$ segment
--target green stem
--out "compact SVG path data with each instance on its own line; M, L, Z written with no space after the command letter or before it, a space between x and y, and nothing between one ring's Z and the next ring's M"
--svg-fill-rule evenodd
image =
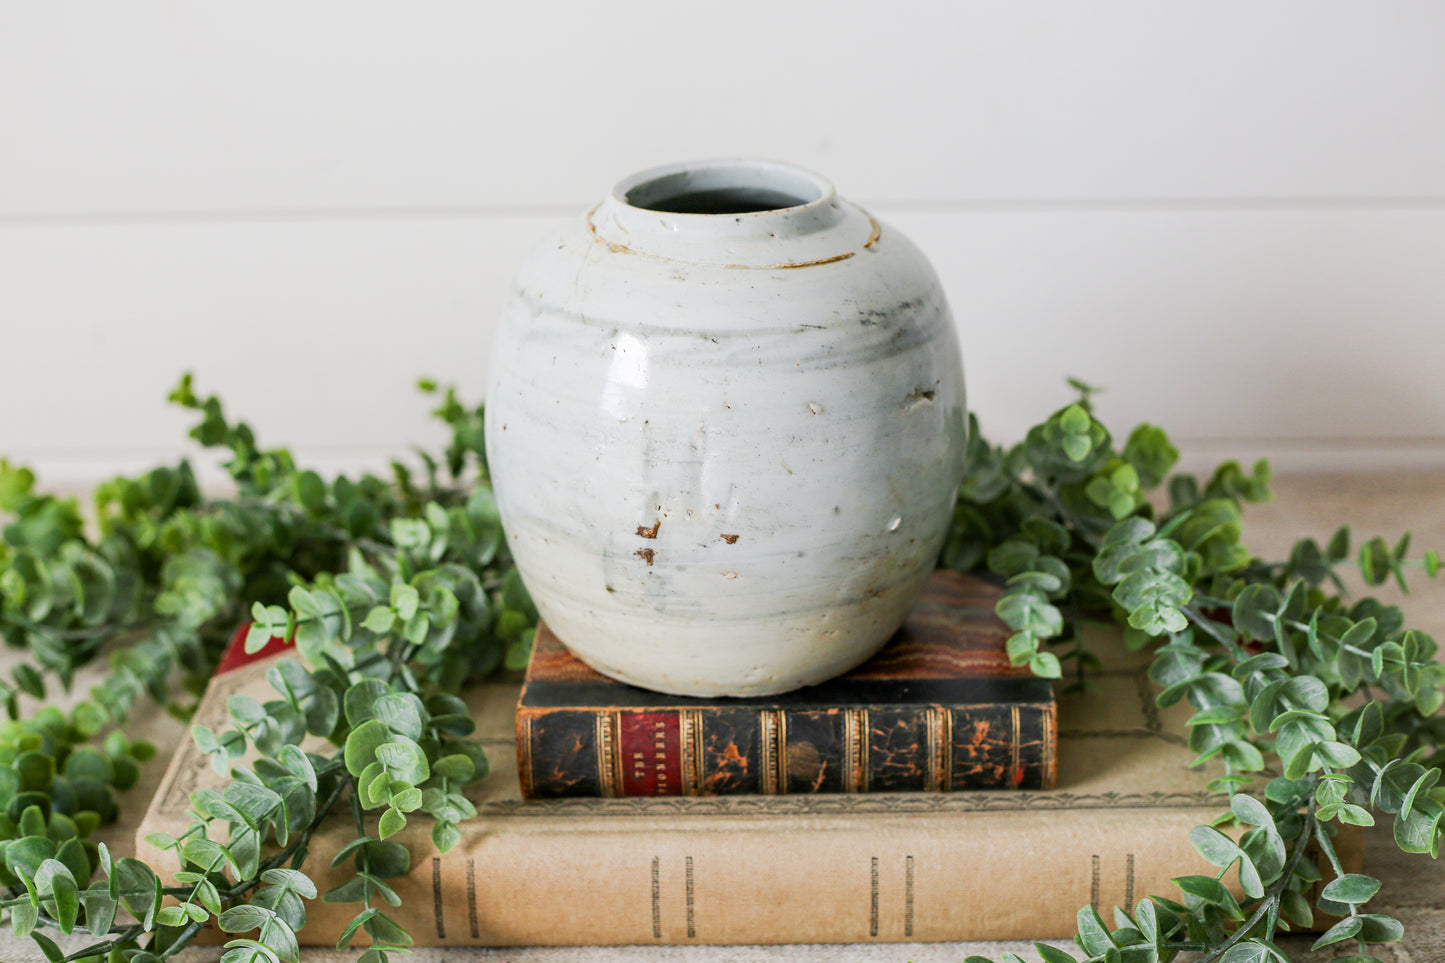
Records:
M126 947L145 932L141 923L135 923L118 930L112 930L113 935L111 938L76 951L56 961L56 963L72 963L88 957L106 955L112 950Z
M1332 869L1338 878L1346 874L1332 843L1329 839L1322 821L1315 820L1314 827L1314 834L1320 846L1330 863Z
M358 838L366 836L364 815L359 797L359 791L355 777L349 777L351 788L350 799L354 825ZM369 873L371 869L369 862L364 858L364 849L357 854L357 866L361 871ZM363 911L371 909L370 900L372 886L368 885L363 888Z
M1305 817L1306 822L1301 831L1286 867L1276 883L1247 920L1233 932L1228 940L1197 959L1194 963L1209 963L1222 957L1229 949L1249 936L1254 927L1273 912L1289 882L1292 878L1305 852L1311 835L1310 825L1317 822L1314 817L1316 802L1312 793Z
M235 903L248 893L261 885L262 877L267 870L281 866L299 849L307 843L336 806L348 780L338 779L330 794L318 809L310 824L288 845L260 864L256 876L238 883L220 895L228 907ZM200 931L203 924L192 922L177 937L170 947L160 956L164 959L174 955L187 946Z
M277 512L305 522L326 537L341 543L354 546L365 552L376 554L396 554L397 550L395 546L368 538L355 536L339 526L315 517L299 506L289 502L282 502L254 496L241 496L227 502L205 501L196 506L197 510L212 512L235 505Z
M156 620L147 620L111 625L101 625L84 628L60 629L26 620L16 620L15 625L29 632L41 633L59 641L79 641L147 631L156 624Z
M348 779L338 779L331 792L318 808L316 814L310 824L294 840L260 864L256 876L233 887L222 894L224 901L233 902L250 890L260 886L261 877L267 870L279 867L289 860L298 850L307 845L314 834L339 803L341 795L348 785Z
M311 822L293 841L260 864L256 876L240 882L219 894L227 906L234 904L248 893L261 885L262 877L267 870L281 866L306 844L338 804L342 793L348 784L348 780L338 779ZM136 940L146 932L142 924L136 923L112 930L111 938L76 951L56 963L72 963L88 957L106 954L112 949L123 947ZM202 929L203 923L191 922L177 936L172 944L159 955L163 959L171 957L186 947ZM171 887L164 890L168 895L178 895L187 891L185 887ZM8 908L28 896L0 902L0 908Z
M1222 628L1219 624L1205 617L1196 603L1197 598L1179 609L1192 623L1237 655L1238 642L1236 637Z
M159 954L161 959L168 959L185 949L200 931L204 923L192 920L178 935L175 940L166 950Z

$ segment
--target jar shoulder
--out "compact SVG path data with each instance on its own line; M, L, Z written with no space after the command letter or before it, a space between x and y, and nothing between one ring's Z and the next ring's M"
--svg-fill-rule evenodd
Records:
M745 336L809 326L826 328L836 337L869 339L878 329L931 323L949 311L939 280L928 260L904 234L880 223L876 240L843 258L797 267L746 267L693 262L616 249L600 239L580 220L536 246L517 272L503 316L503 324L527 326L541 315L571 316L594 326L652 336L677 331L721 337Z

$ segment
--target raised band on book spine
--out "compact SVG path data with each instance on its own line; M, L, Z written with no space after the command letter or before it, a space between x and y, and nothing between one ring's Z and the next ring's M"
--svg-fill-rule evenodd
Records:
M951 788L949 747L951 743L951 714L945 707L933 707L927 715L928 726L929 788L934 791L945 791Z
M701 795L703 779L702 772L702 740L703 714L700 709L682 710L683 728L682 751L684 755L685 791L687 795Z
M846 758L850 779L849 783L850 791L863 793L868 791L867 749L867 709L860 708L848 710L845 715L847 730Z
M604 713L597 716L596 724L598 771L599 782L605 796L621 796L616 757L616 713Z
M784 723L784 712L769 710L759 710L759 724L761 733L760 746L762 757L760 768L761 785L759 789L763 794L775 795L783 793L786 777L785 766L786 748L783 735Z
M532 729L532 717L519 714L518 721L519 732L518 745L518 767L520 787L524 797L531 797L534 793L532 776L533 768L531 755L534 736Z

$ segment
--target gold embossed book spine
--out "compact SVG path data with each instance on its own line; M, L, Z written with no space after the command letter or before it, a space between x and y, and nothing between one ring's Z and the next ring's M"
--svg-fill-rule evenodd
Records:
M1057 723L1053 694L1048 683L1010 665L1003 648L1009 630L992 615L992 588L947 572L937 574L905 627L877 657L842 678L784 695L758 698L706 700L656 694L608 680L575 659L545 626L539 630L517 714L518 757L523 790L530 798L936 791L983 789L1049 789L1054 785Z

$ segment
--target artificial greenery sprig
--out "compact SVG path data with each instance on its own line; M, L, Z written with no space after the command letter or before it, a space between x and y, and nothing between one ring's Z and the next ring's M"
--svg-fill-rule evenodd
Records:
M1278 932L1311 925L1316 910L1343 918L1320 937L1316 947L1354 939L1364 960L1367 946L1399 939L1401 924L1387 916L1360 912L1380 886L1373 877L1344 873L1331 841L1336 823L1372 825L1377 813L1393 815L1395 840L1404 851L1438 855L1445 799L1437 784L1444 668L1428 635L1405 628L1399 610L1368 598L1349 604L1338 569L1351 557L1349 529L1340 529L1325 547L1303 538L1284 563L1268 564L1254 558L1240 540L1241 503L1269 497L1269 467L1261 462L1249 473L1228 462L1203 483L1189 476L1167 477L1178 455L1157 427L1137 427L1120 449L1094 416L1087 389L1078 402L1057 412L1010 450L989 448L974 431L971 478L964 486L943 564L986 569L1008 580L997 612L1014 631L1007 648L1013 661L1055 678L1071 659L1082 680L1096 660L1081 643L1080 618L1103 610L1124 626L1130 645L1155 647L1150 673L1164 706L1186 698L1193 709L1188 743L1202 761L1219 756L1226 771L1209 788L1232 794L1228 819L1244 830L1237 840L1211 826L1196 827L1190 839L1220 874L1178 878L1179 897L1148 896L1135 907L1116 908L1112 931L1091 907L1080 911L1077 943L1089 960L1150 963L1192 950L1202 962L1253 963L1287 959L1274 943ZM1375 537L1362 546L1354 560L1364 581L1373 587L1394 576L1404 587L1408 536L1392 546ZM1321 877L1314 861L1302 857L1310 840L1317 842L1333 875L1313 909L1304 894ZM1241 904L1221 881L1232 871L1246 899ZM1420 563L1429 576L1439 574L1439 556L1430 551ZM1049 963L1074 959L1042 944L1037 949ZM1244 791L1266 773L1262 801ZM1149 500L1167 482L1167 499Z
M198 397L187 377L171 398L199 416L194 438L226 452L235 495L205 499L186 462L99 487L93 539L75 502L37 493L30 472L0 463L0 511L11 516L0 543L0 634L29 655L0 693L15 717L21 692L38 698L102 652L111 652L112 677L68 714L49 709L0 725L0 880L14 931L32 936L50 959L147 963L175 955L209 919L233 935L224 960L297 963L307 899L359 904L341 945L366 932L365 963L381 963L412 940L385 912L399 898L386 881L408 871L410 855L388 837L419 812L431 820L433 844L447 850L475 811L463 790L487 771L455 687L460 680L524 663L536 614L509 561L485 474L481 411L446 391L436 412L451 434L440 455L419 454L421 473L394 463L391 478L324 479L280 449L261 449L248 425L229 422L218 399ZM1097 662L1078 626L1101 613L1120 623L1131 646L1151 646L1160 701L1192 704L1190 744L1202 759L1221 758L1233 832L1197 826L1190 838L1219 874L1177 879L1178 897L1153 896L1115 911L1112 929L1090 907L1080 911L1077 944L1091 961L1160 961L1186 950L1229 963L1283 959L1274 936L1322 911L1342 917L1319 945L1352 939L1365 946L1399 938L1398 922L1363 911L1379 881L1344 872L1331 844L1334 826L1391 814L1403 850L1437 853L1445 796L1438 787L1442 666L1429 636L1405 629L1399 610L1368 599L1347 603L1339 569L1352 558L1368 585L1405 577L1409 541L1369 540L1353 555L1345 529L1323 546L1304 538L1283 563L1256 560L1240 541L1240 504L1268 497L1269 470L1226 464L1205 480L1170 473L1178 456L1162 430L1142 425L1119 447L1091 410L1092 389L1076 383L1081 396L1008 449L991 448L972 426L969 470L941 565L996 573L1008 582L997 612L1015 631L1007 646L1013 662L1084 685ZM192 798L192 824L180 837L155 837L183 867L168 884L148 868L87 841L150 748L129 742L118 727L141 697L187 711L170 681L179 668L197 691L237 622L249 616L248 649L276 635L293 637L305 664L283 659L267 673L277 699L232 699L229 728L193 728L194 740L233 781ZM334 812L351 812L356 838L337 858L352 874L323 896L306 870L310 835ZM1317 842L1332 878L1313 907L1306 894L1321 872L1304 847ZM48 934L81 929L98 941L64 955ZM1428 552L1419 564L1434 577L1440 558ZM1048 963L1074 957L1040 945ZM1223 884L1233 872L1242 901Z
M378 963L411 939L383 910L398 897L385 881L407 871L410 854L388 838L419 811L431 819L433 843L444 852L459 839L458 823L476 814L463 789L487 775L486 755L468 736L474 725L453 691L466 680L524 660L537 614L509 561L484 471L480 408L464 406L449 389L435 411L451 436L440 455L418 452L420 472L394 462L390 480L369 475L329 480L297 467L286 449L261 449L248 425L229 421L218 398L197 396L186 377L170 397L200 416L192 437L226 452L235 495L204 499L186 462L106 483L96 491L96 538L90 539L76 503L36 492L30 471L0 464L0 508L12 516L0 545L0 633L31 655L0 694L15 717L21 693L43 699L49 679L67 686L77 668L111 646L111 676L67 715L51 708L0 729L0 861L14 932L32 937L50 959L162 960L179 951L213 917L225 932L257 934L232 941L225 960L294 960L305 900L319 896L303 867L311 835L332 812L349 808L357 815L357 839L340 854L355 873L321 898L361 904L343 942L364 931L372 943L364 956ZM192 799L193 822L181 837L157 836L152 843L174 852L182 870L168 886L137 860L114 859L88 836L117 813L113 791L128 787L150 747L129 742L119 728L138 699L149 696L184 714L170 684L177 667L202 684L237 625L248 616L247 649L278 635L293 638L309 666L283 659L267 672L276 699L232 698L227 729L192 728L196 743L232 781L223 792L200 790ZM103 940L63 955L46 931L81 929ZM320 753L297 748L308 735L334 747Z

